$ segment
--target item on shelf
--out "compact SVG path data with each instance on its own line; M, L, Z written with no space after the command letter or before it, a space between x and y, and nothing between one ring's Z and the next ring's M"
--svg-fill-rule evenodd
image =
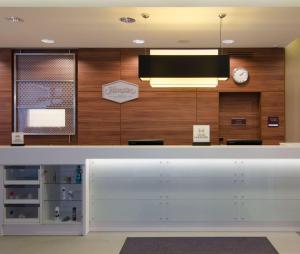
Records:
M55 173L54 171L53 178L53 183L56 183L57 181L56 171Z
M71 220L72 219L68 216L67 216L63 218L62 221L62 222L66 222Z
M70 184L72 181L72 177L68 176L66 177L65 178L65 183Z
M67 194L68 200L73 200L74 196L73 191L69 190L68 190Z
M27 217L23 214L19 214L18 218L22 219L23 217L23 219Z
M27 199L33 199L33 194L32 193L28 193L27 195Z
M76 182L77 184L81 184L82 180L82 174L81 167L79 164L76 169Z
M55 221L59 221L60 219L60 209L57 205L57 207L55 207L54 212L55 216L54 214L55 220Z
M16 197L16 193L12 191L12 192L9 193L9 195L8 199L15 199Z
M9 218L13 218L14 216L14 211L15 210L11 209L9 211Z
M77 220L76 211L76 207L73 207L72 210L72 221L76 221Z
M67 188L63 187L61 188L62 200L66 200L67 198L67 194L66 189Z

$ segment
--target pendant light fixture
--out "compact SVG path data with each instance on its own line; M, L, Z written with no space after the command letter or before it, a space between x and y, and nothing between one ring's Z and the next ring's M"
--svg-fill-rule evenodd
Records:
M210 50L164 50L150 50L150 55L139 55L139 78L143 81L150 81L150 85L153 87L216 87L219 80L225 80L229 78L230 68L229 56L223 54L222 41L222 21L226 16L226 14L219 14L220 24L220 49Z

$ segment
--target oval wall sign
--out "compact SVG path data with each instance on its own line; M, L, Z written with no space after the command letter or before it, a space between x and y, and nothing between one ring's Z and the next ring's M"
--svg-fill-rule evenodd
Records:
M102 85L102 98L119 103L122 103L136 99L139 97L139 86L135 84L120 80L106 84Z

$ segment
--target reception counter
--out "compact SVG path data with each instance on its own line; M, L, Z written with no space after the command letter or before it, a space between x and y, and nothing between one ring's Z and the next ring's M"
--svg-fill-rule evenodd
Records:
M131 147L125 146L64 146L0 147L1 182L4 182L2 193L2 233L7 234L86 234L90 231L151 230L242 230L246 231L259 230L279 230L300 231L300 146L218 146L202 147L180 146ZM34 170L34 166L39 169L39 184L41 191L35 205L39 206L36 221L26 220L24 213L18 213L17 199L8 199L7 188L14 186L7 179L8 170ZM64 192L66 188L72 192L71 198L66 197ZM78 167L82 178L78 183ZM51 199L51 193L55 193L56 197ZM75 200L76 193L82 196ZM61 180L52 182L53 178ZM9 215L14 219L6 219ZM17 207L10 208L12 204ZM58 189L53 189L53 184ZM63 203L73 204L68 206Z
M86 159L93 158L188 158L238 158L259 158L263 159L282 158L300 158L300 145L289 145L287 144L283 146L206 146L202 147L196 146L28 146L20 147L0 146L0 165L11 164L15 165L20 164L42 163L51 164L55 163L64 164L74 163L77 164L84 164Z

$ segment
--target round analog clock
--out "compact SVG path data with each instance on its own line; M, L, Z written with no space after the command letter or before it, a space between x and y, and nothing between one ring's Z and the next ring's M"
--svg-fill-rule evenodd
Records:
M233 77L234 81L238 84L243 84L247 82L249 77L249 71L244 68L235 68L233 71Z

